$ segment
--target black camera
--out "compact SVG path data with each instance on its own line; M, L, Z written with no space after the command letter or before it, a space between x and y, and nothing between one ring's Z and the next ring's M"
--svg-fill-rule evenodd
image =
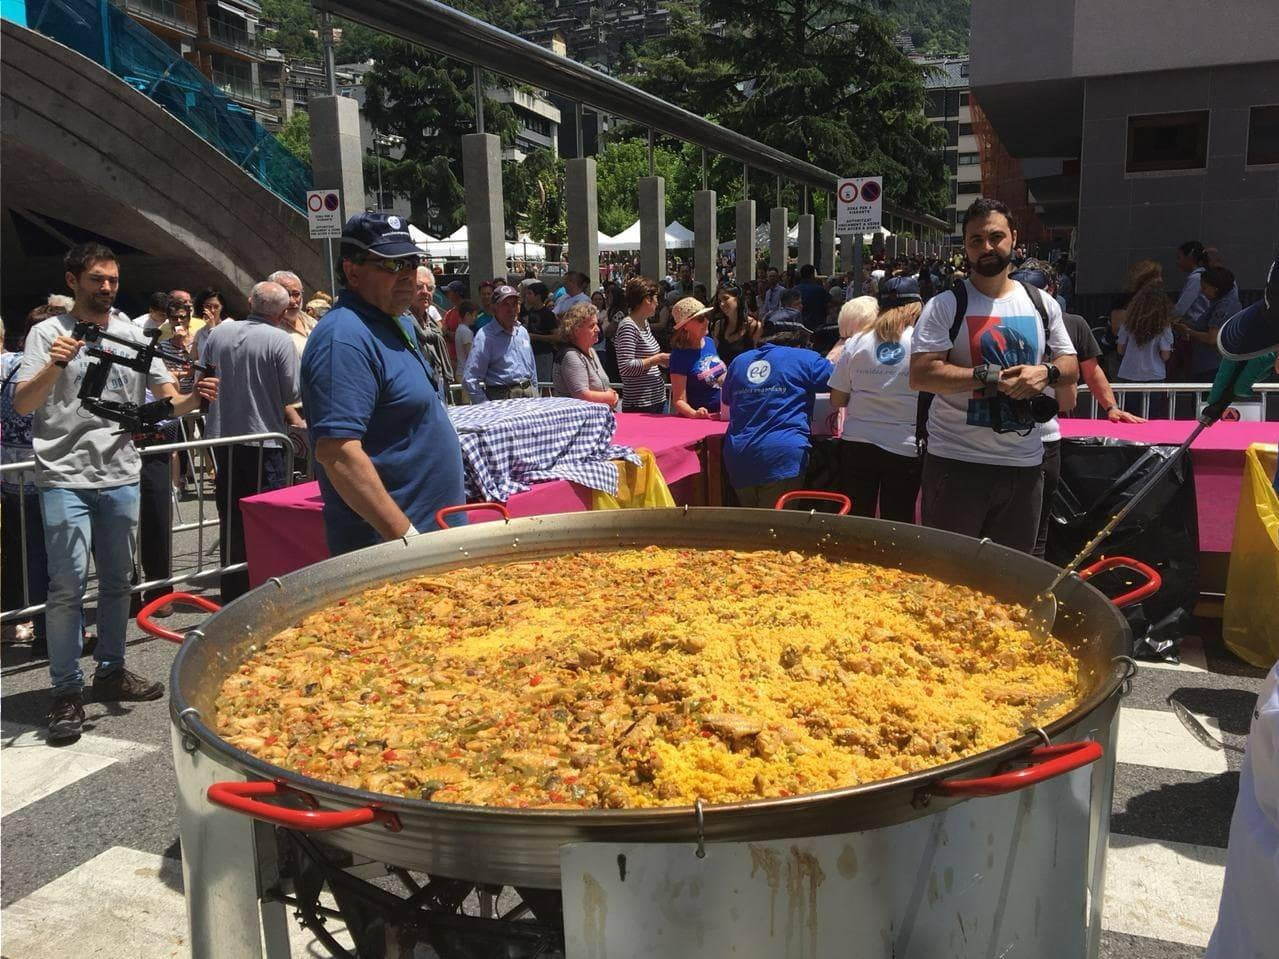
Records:
M1029 399L1013 399L1001 393L986 398L990 426L996 433L1017 433L1025 436L1039 424L1047 422L1058 414L1057 400L1053 396L1041 394Z

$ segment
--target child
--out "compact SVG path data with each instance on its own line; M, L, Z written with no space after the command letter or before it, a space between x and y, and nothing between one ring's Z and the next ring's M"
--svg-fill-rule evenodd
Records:
M454 343L457 355L456 374L457 381L461 383L461 377L474 342L474 327L477 316L477 309L474 303L468 300L464 300L457 306L460 322L455 334Z

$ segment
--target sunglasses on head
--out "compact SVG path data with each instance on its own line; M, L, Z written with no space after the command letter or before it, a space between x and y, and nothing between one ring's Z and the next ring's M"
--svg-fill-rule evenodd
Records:
M408 270L416 270L420 265L420 257L413 256L394 258L366 257L361 262L369 264L384 272L398 274Z

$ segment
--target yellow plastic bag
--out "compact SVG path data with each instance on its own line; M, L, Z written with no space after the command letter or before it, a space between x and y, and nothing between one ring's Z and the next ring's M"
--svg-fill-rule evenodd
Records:
M592 509L647 508L672 508L676 505L651 451L645 447L635 450L643 462L638 466L624 460L615 461L619 472L618 493L616 497L600 491L592 491Z
M1246 453L1243 479L1234 532L1223 617L1223 637L1229 649L1247 662L1262 669L1269 669L1279 658L1279 496L1272 485L1279 448L1274 445L1252 444Z

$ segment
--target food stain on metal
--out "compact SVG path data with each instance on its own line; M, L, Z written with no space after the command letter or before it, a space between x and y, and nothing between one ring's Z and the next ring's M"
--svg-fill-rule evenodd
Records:
M807 929L809 944L807 956L818 956L817 940L818 936L818 889L826 877L816 856L812 853L797 846L791 846L787 862L786 879L788 899L788 914L786 932L787 954L791 955L792 944L799 946L795 955L804 956L802 935L797 927L801 921ZM796 943L797 933L800 939Z
M588 959L606 959L606 934L607 900L605 891L599 882L589 873L583 873L583 923L582 936L585 947L584 956Z
M847 879L852 879L857 875L858 869L858 864L855 850L851 844L845 844L837 860L837 868L841 876Z
M943 885L945 890L948 894L953 890L954 875L952 867L945 867L943 875Z
M930 905L936 904L940 898L940 893L937 881L937 877L935 872L931 872L929 876L927 893L928 899Z
M780 858L775 850L762 846L750 845L752 866L751 871L751 878L755 877L757 871L762 871L764 875L770 891L770 920L769 925L770 937L775 936L775 909L777 894L780 884L780 875L781 869Z

